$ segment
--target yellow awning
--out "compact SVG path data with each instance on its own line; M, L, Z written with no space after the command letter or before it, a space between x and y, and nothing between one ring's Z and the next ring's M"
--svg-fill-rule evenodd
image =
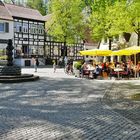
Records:
M124 55L131 55L135 54L140 53L140 47L138 46L131 46L133 47L126 48L121 50L115 51L112 52L111 55L115 55L119 56Z
M93 56L108 56L113 52L110 50L105 50L95 49L91 49L93 50L89 50L79 51L81 55L86 56L84 55Z
M122 51L125 53L135 54L140 53L140 47L138 46L134 46L121 50Z
M132 53L130 52L125 51L121 50L117 50L119 51L113 51L111 54L111 56L115 56L116 54L116 56L127 55L132 55Z

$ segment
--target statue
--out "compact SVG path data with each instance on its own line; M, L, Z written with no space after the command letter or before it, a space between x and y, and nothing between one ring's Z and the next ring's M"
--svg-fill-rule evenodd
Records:
M12 45L12 40L10 38L8 41L8 45L6 49L7 61L7 66L13 66L13 59L12 54L13 56L13 51L14 47Z
M39 79L39 76L35 76L32 74L21 74L21 67L19 66L14 65L13 62L13 50L14 48L12 44L12 40L10 38L8 41L8 44L6 48L7 61L7 65L2 67L0 67L0 83L10 83L19 82L34 81Z

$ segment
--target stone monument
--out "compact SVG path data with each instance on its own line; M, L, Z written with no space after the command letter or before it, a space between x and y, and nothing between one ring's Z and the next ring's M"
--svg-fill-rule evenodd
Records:
M7 61L7 65L3 67L0 67L0 82L2 83L6 83L21 82L30 81L34 81L39 79L39 76L35 76L32 74L21 74L21 67L17 66L13 64L13 50L14 48L12 44L12 40L10 38L8 41L8 44L6 48Z
M8 41L8 44L6 48L7 62L7 66L4 66L1 71L1 74L4 75L21 75L21 68L19 66L13 65L13 50L14 48L12 44L12 40L10 38Z

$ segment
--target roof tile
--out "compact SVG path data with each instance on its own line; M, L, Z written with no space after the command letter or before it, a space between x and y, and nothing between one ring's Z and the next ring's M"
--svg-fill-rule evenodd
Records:
M5 4L5 5L10 13L11 15L11 16L15 17L19 17L22 18L35 20L44 21L44 18L43 17L38 10L33 9L24 7L23 6L19 6L11 4Z
M10 15L8 11L4 5L0 5L0 19L11 20L13 20L12 16Z

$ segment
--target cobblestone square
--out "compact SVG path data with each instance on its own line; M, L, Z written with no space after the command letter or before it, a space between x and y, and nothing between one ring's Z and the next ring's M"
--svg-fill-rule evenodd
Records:
M23 68L22 71L24 73L33 73L40 76L40 80L35 82L30 82L10 84L0 84L0 140L140 140L140 125L135 121L126 115L121 114L120 112L115 110L119 102L112 104L110 104L114 101L110 98L113 91L118 98L119 92L116 91L120 88L125 89L119 81L107 80L92 80L75 78L75 76L65 75L63 69L57 69L56 73L53 73L53 68L39 68L37 73L34 73L34 68ZM126 81L120 81L125 85L130 84ZM135 111L140 112L139 107ZM130 81L133 86L134 81ZM136 84L140 85L139 80Z

